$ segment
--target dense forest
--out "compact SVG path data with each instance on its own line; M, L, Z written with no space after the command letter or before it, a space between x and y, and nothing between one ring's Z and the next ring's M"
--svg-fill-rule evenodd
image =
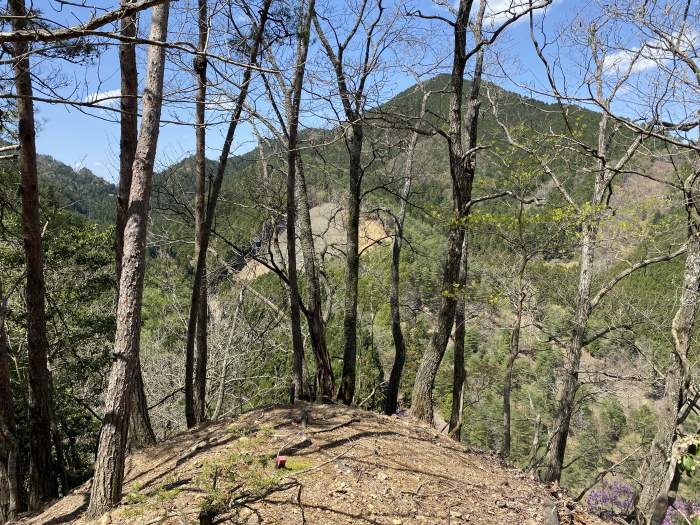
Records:
M700 284L700 5L690 0L626 0L562 3L555 0L403 1L369 0L201 0L41 1L9 0L2 14L0 146L0 525L23 519L88 481L84 519L95 519L134 496L123 489L128 455L188 431L274 404L340 405L423 422L474 450L488 451L608 521L646 525L700 524L700 399L697 313ZM92 119L119 131L103 155L113 152L113 185L84 167L74 168L37 150L37 142L47 126L38 107L70 107L78 123ZM241 458L231 464L231 495L221 485L197 512L203 525L273 490L270 482L251 479ZM173 126L191 148L174 160L158 141ZM107 92L100 79L109 77L121 87Z

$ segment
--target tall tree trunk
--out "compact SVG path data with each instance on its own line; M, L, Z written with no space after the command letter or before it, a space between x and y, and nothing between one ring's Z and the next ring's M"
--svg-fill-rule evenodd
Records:
M218 199L235 133L240 120L247 95L253 71L252 67L246 67L243 76L242 82L228 126L217 168L210 185L209 199L206 206L206 213L199 250L197 255L196 266L191 295L185 354L185 413L188 429L196 425L193 378L194 374L194 356L196 333L196 327L200 314L200 304L202 285L205 278L207 253ZM253 30L253 40L250 48L248 65L252 66L256 63L268 16L271 0L265 0L260 15L259 23Z
M345 140L349 146L350 163L349 170L349 192L347 202L346 266L343 329L343 367L341 381L337 398L348 406L352 403L356 385L357 327L358 317L357 313L358 295L359 269L359 233L362 171L361 160L363 141L363 128L361 123L353 122L348 129L349 138Z
M135 364L135 368L131 387L132 391L131 407L129 419L128 446L129 450L136 450L155 445L157 440L151 423L143 379L142 370L139 359ZM139 350L137 350L135 355L139 355Z
M395 221L395 229L392 247L391 284L390 301L392 335L395 351L394 361L391 370L385 398L384 410L385 414L390 415L396 413L398 406L398 397L401 378L406 358L406 347L401 326L400 303L400 262L404 227L409 197L410 197L413 180L413 162L419 134L417 128L411 135L406 155L406 161L404 165L404 183L400 195L400 207L399 214ZM428 99L430 92L424 94L422 101L418 125L419 127L425 114Z
M119 54L121 79L120 148L120 165L117 197L115 242L117 287L118 289L121 276L123 249L123 236L127 218L127 209L132 179L132 172L138 137L138 77L135 44L126 41L119 44ZM140 362L136 363L135 380L132 385L132 409L130 417L129 448L137 449L155 444L156 440L150 420L144 388ZM124 37L132 38L137 37L136 14L121 19L121 32ZM117 288L117 305L119 291ZM125 5L132 0L126 0Z
M543 461L543 465L538 475L540 480L544 482L551 482L560 480L571 419L574 407L576 393L578 389L578 379L580 360L583 347L585 334L591 309L591 291L595 246L597 239L598 221L594 219L583 224L580 268L575 317L571 338L567 346L564 364L562 371L563 375L557 386L555 401L555 410L549 442L549 449Z
M509 345L509 352L504 379L503 392L503 433L500 453L504 458L510 456L511 448L511 401L512 379L514 364L520 352L520 334L522 323L523 307L525 298L524 287L524 277L528 259L524 254L521 259L518 275L518 281L516 311L516 318L511 333ZM522 216L523 206L521 202L520 210L519 224L522 224Z
M9 358L9 344L5 327L5 309L2 303L3 291L0 282L0 524L14 520L22 509L24 500L19 468L13 397L10 379Z
M193 65L197 78L196 111L196 163L195 200L195 260L198 260L204 234L205 214L206 172L206 116L205 112L207 77L207 60L204 54L206 50L208 37L207 0L198 0L198 25L199 39L198 48L199 54L193 59ZM198 314L195 326L188 326L188 329L196 329L196 363L193 392L194 418L194 424L203 422L206 418L206 391L208 354L207 341L208 318L206 260L205 256L202 271L198 309ZM188 335L188 339L193 336Z
M57 495L52 458L51 413L48 361L48 345L45 316L45 284L44 280L42 238L39 210L39 198L32 82L30 68L29 47L25 42L14 43L12 51L14 59L13 63L17 101L18 131L20 148L19 163L21 178L22 212L26 276L27 328L30 390L29 401L29 419L30 433L29 437L30 459L29 488L29 509L38 509L45 500ZM13 30L18 31L26 28L26 12L24 0L8 0L9 13L14 16L12 22Z
M461 434L464 386L466 374L465 365L465 337L466 289L468 266L468 236L465 232L462 250L457 303L455 309L454 351L453 360L453 377L451 414L448 429L449 435L457 441L461 441Z
M697 200L691 187L686 196L686 205L690 222L682 291L679 306L672 323L672 333L674 346L670 364L666 374L664 396L662 400L657 432L642 470L642 489L637 507L641 522L656 525L661 525L669 505L675 500L680 475L676 460L672 454L674 444L678 437L679 415L687 401L688 388L691 377L687 359L690 348L697 314L698 296L700 289L700 222L696 208Z
M287 203L287 251L290 298L290 314L293 348L293 380L297 397L303 397L303 377L304 351L301 330L301 315L296 256L296 220L297 208L296 203L298 142L298 128L302 86L304 77L309 44L310 26L314 11L315 0L309 0L309 4L300 27L297 41L296 60L291 89L291 106L288 116Z
M460 0L454 25L454 44L453 65L450 80L449 140L448 145L453 198L453 216L450 224L446 259L443 268L442 288L443 292L439 311L437 315L437 326L430 344L425 351L418 369L413 389L411 410L414 416L432 424L433 420L433 407L432 392L435 378L446 349L453 324L457 299L455 287L459 285L460 263L465 232L464 225L468 217L475 167L475 149L477 138L479 111L479 97L483 65L483 46L477 51L466 117L462 123L462 109L465 65L469 56L466 51L467 36L472 0ZM481 0L474 30L478 46L482 43L481 29L487 2Z
M165 47L161 45L151 45L148 52L146 85L144 90L142 121L133 168L133 175L124 236L124 250L120 283L114 356L107 388L103 423L99 438L88 515L94 518L121 500L126 445L131 407L131 390L129 385L133 383L138 357L145 263L147 223L153 171L160 125L165 59ZM152 8L150 41L166 42L169 13L169 1Z
M300 245L301 245L307 286L307 292L309 299L307 320L315 359L317 396L320 401L331 401L335 391L335 380L326 341L319 273L317 268L316 255L310 213L310 208L303 163L301 155L297 155L297 204Z

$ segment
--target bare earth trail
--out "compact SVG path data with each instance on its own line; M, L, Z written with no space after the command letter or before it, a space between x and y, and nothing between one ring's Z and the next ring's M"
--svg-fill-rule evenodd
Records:
M273 406L249 412L238 418L214 422L128 457L124 503L94 524L198 524L202 508L212 508L212 501L226 504L217 508L213 523L268 524L372 524L381 525L420 524L564 524L597 525L604 522L581 511L563 499L557 501L550 491L519 470L506 466L494 456L470 450L411 418L388 417L343 406L302 404L292 406ZM89 494L89 482L47 508L42 514L20 520L24 524L90 523L81 519ZM287 469L275 469L275 459L279 452L287 457Z

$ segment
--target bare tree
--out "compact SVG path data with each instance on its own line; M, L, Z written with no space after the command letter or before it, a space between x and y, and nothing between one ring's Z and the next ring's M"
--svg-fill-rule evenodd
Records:
M624 49L621 56L630 62L635 55L654 65L652 78L644 78L649 102L647 120L656 124L651 130L628 118L618 119L637 134L650 135L666 144L676 181L663 180L681 193L686 214L687 236L687 251L678 308L671 324L673 345L665 378L665 385L656 433L641 470L641 489L636 510L639 523L655 525L661 524L669 507L675 500L682 474L680 465L682 456L697 447L698 429L688 436L683 427L690 412L696 407L697 399L691 392L695 389L693 367L690 359L696 325L700 282L700 145L695 134L700 124L700 112L695 101L700 83L700 63L697 59L695 30L700 16L697 6L687 0L641 3L618 7L613 14L636 28L643 44L634 50Z
M364 111L367 82L377 66L381 53L386 49L380 25L385 9L381 0L376 0L376 12L370 21L370 0L362 0L359 4L355 17L344 39L340 40L332 21L324 19L331 27L335 42L330 41L321 23L321 14L314 15L314 27L333 69L338 92L346 121L343 125L343 136L348 155L348 171L349 179L348 198L346 207L347 235L345 250L346 262L344 315L343 322L343 369L337 399L346 404L352 404L356 382L357 331L358 317L357 313L359 270L359 240L360 210L362 193L361 186L363 173L362 156L364 137ZM362 43L360 64L348 70L346 51L361 30L365 30Z
M131 408L131 385L139 361L138 357L145 263L145 253L148 213L155 157L159 131L163 91L163 81L165 65L165 49L164 45L150 45L147 61L146 83L144 91L142 121L133 166L133 175L124 236L124 254L122 260L122 272L120 282L114 357L110 373L106 395L104 417L99 439L88 512L89 516L97 516L121 500L126 446ZM166 42L169 14L169 1L152 9L150 40L160 43Z
M196 139L195 166L196 170L195 181L195 260L199 260L199 254L204 236L205 211L206 173L206 113L207 61L206 52L209 30L207 0L198 0L197 24L198 28L198 49L199 53L193 60L193 66L197 79L195 121ZM206 257L205 257L200 286L200 293L196 326L196 364L193 394L194 414L195 422L200 423L206 419L206 390L208 351L207 346L208 315L207 294ZM194 328L188 325L188 330ZM188 335L188 340L193 336Z
M303 344L301 332L300 303L297 272L296 249L296 221L297 209L295 197L297 185L298 132L302 90L309 45L311 20L314 14L315 0L309 0L301 22L298 36L294 74L291 86L291 104L288 116L287 197L287 251L290 297L290 320L291 324L294 356L293 379L298 396L303 394ZM326 363L320 362L318 386L323 386L328 380L323 376L327 369Z
M394 218L394 234L392 246L390 307L391 313L391 327L395 353L387 387L384 409L385 414L390 415L395 414L398 407L398 397L401 378L406 358L406 347L401 325L400 298L400 269L401 251L404 238L404 228L409 200L413 183L413 166L416 147L420 132L417 126L409 138L404 167L404 182L399 197L400 201L398 214ZM423 95L418 122L418 127L425 115L427 103L432 92L427 91Z
M449 120L449 130L446 135L449 152L453 207L448 238L447 256L443 268L442 286L443 294L437 318L437 327L429 346L423 354L413 387L411 412L418 418L433 423L433 408L432 393L435 377L445 352L454 321L457 301L459 278L465 232L464 227L467 218L475 170L477 137L479 113L479 97L483 67L483 53L486 42L482 32L486 3L482 0L473 21L474 43L473 49L467 50L467 34L471 18L472 0L460 0L453 22L449 22L453 30L454 38L453 62L448 91L450 99ZM471 57L476 57L466 115L463 115L462 104L464 88L464 74L467 63Z
M194 374L194 352L197 320L200 314L200 303L202 284L205 275L207 252L215 215L217 203L236 130L241 118L250 85L251 79L263 38L270 8L271 0L264 0L259 19L253 28L251 37L252 41L249 48L248 63L244 71L241 87L235 102L228 126L217 168L210 184L206 213L197 259L190 305L185 356L185 412L188 428L196 425L193 378Z
M20 148L20 164L24 245L26 270L27 333L28 343L30 394L29 406L30 438L29 509L37 509L45 500L57 495L52 454L51 425L51 405L50 382L48 367L48 341L46 331L44 264L40 218L39 201L32 78L30 68L29 44L19 41L12 46L14 77L17 100L18 132ZM23 0L10 0L8 4L14 32L23 32L27 26L27 12Z

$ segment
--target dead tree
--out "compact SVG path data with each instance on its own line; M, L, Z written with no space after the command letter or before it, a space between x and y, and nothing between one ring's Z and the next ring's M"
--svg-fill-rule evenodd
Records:
M165 61L165 49L163 45L154 44L149 47L141 126L133 166L133 175L124 234L124 250L120 283L114 356L107 388L103 422L98 443L88 514L94 518L121 500L125 457L125 452L131 408L131 388L138 361L142 299L144 279L146 238L149 204L161 115ZM160 43L166 43L169 13L169 1L152 9L150 40Z

